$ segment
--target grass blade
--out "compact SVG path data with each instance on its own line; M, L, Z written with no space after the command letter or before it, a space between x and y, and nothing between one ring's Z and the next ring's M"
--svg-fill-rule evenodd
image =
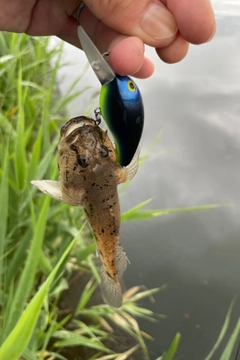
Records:
M18 185L18 189L21 190L24 188L26 180L26 159L25 146L24 135L25 131L24 106L24 96L22 88L22 69L20 64L20 66L18 80L18 84L17 88L18 90L18 112L17 131L18 137L17 135L16 142L15 162L16 176Z
M228 329L232 312L235 300L234 302L234 299L231 303L228 311L224 322L218 338L212 349L208 355L205 359L206 360L210 360L213 356L216 351L219 347Z
M43 284L30 302L26 309L18 321L16 325L3 344L0 349L0 360L18 360L19 358L25 350L27 346L35 327L39 314L45 298L56 275L60 267L70 252L73 246L75 241L73 240L64 253L55 267L52 272Z
M36 270L38 266L41 250L42 244L44 237L45 230L50 199L49 197L45 197L41 211L38 220L34 229L34 234L27 261L18 284L18 285L13 302L10 315L7 321L6 327L4 330L4 337L6 337L12 329L14 325L17 321L25 305L26 300L30 295L34 282Z
M2 179L1 177L0 194L1 213L0 220L0 295L2 290L3 277L5 276L4 267L4 254L6 243L7 220L8 216L8 158L7 153L8 155L8 148L4 153L3 149L3 145L2 148L3 160ZM0 319L0 323L1 325L1 321Z
M195 207L177 208L167 209L145 210L141 209L146 205L151 202L151 199L148 199L122 214L121 217L121 221L129 221L144 220L153 218L165 215L180 213L186 212L201 211L215 209L222 207L223 207L223 205L215 204L204 205Z
M89 338L85 336L81 335L77 333L62 331L58 331L60 332L56 332L55 337L60 339L62 339L57 341L54 345L56 347L77 346L84 346L109 353L113 352L107 348L99 339L100 338Z
M224 350L220 359L221 360L228 360L232 358L234 349L237 341L239 341L240 333L240 318L237 322L237 323ZM239 360L239 358L236 358L236 360Z
M181 336L180 333L177 333L174 338L167 352L163 355L162 360L173 360L178 348Z

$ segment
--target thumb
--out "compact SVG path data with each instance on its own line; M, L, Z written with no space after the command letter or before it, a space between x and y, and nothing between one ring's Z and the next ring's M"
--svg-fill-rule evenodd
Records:
M144 43L154 47L163 46L171 42L170 39L174 39L178 30L178 28L174 18L170 11L158 0L123 0L117 0L113 1L105 0L98 1L94 0L85 0L84 3L95 16L98 19L109 27L118 32L125 35L139 37Z

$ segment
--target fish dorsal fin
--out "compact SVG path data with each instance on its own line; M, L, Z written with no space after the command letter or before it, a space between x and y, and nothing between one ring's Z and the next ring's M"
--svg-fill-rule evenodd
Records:
M41 191L45 194L46 194L59 201L63 201L62 193L58 181L46 180L33 180L32 179L31 184L35 186Z

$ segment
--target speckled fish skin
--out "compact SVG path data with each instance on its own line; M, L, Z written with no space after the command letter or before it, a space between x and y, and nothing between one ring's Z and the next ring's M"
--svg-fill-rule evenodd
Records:
M65 202L74 206L82 206L86 214L89 223L95 236L103 265L100 271L102 281L101 285L101 289L104 300L111 306L118 307L122 306L122 292L120 279L127 266L127 259L124 251L120 244L120 209L117 189L117 185L131 179L136 173L138 166L139 151L137 151L131 164L125 168L120 166L116 160L116 151L106 131L102 130L93 119L84 116L80 116L70 120L62 127L60 140L58 146L58 166L60 174L59 181L45 180L35 180L31 183L40 190L58 200Z
M60 174L60 185L63 196L67 201L73 205L82 205L96 239L99 250L103 260L106 271L114 281L118 281L116 265L116 245L120 240L120 209L117 188L118 183L125 181L125 176L121 173L121 168L116 161L116 156L114 147L106 132L96 125L94 121L84 117L84 125L73 130L69 135L65 137L68 128L73 125L73 121L77 121L80 119L75 119L65 124L61 131L61 139L58 147L59 151L58 162ZM89 165L83 168L79 165L77 158L84 155L89 161Z

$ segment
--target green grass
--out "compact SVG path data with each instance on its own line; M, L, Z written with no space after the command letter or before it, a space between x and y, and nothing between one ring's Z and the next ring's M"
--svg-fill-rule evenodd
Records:
M68 119L65 108L79 93L75 93L75 86L81 77L77 79L64 95L60 96L57 90L57 77L62 51L62 45L56 48L49 47L49 40L45 38L38 39L27 36L1 32L0 37L0 108L0 202L1 206L0 233L0 360L43 360L66 359L62 352L65 348L80 347L94 349L96 353L91 359L127 359L140 346L148 358L148 350L144 339L152 339L140 329L136 320L138 317L152 321L161 320L164 316L155 314L139 305L141 299L152 296L161 289L144 290L137 286L124 293L124 302L121 309L113 309L104 304L87 307L100 281L94 258L95 244L85 222L84 214L81 208L73 208L65 204L57 202L41 194L30 184L30 180L46 178L54 180L58 177L56 150L61 125ZM60 317L59 300L64 290L68 288L72 274L78 271L89 274L89 280L82 292L76 308ZM150 199L121 215L123 221L142 220L178 212L195 211L216 208L218 204L184 209L144 210ZM123 330L138 343L123 353L115 353L107 347L105 340L113 336L113 324ZM225 360L232 352L239 334L239 321L220 359ZM176 354L181 335L177 333L168 351L161 356L163 360L172 360ZM231 308L215 346L207 359L209 360L226 335L231 313ZM82 317L91 322L87 327Z

